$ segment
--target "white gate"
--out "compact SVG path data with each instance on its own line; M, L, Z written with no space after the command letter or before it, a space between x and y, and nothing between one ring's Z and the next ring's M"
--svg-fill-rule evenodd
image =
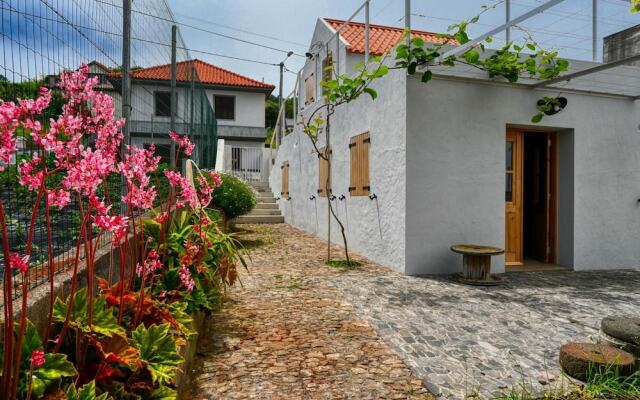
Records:
M225 155L226 160L225 165L225 169L233 175L249 181L264 181L263 150L263 148L259 147L250 147L228 146L227 145Z

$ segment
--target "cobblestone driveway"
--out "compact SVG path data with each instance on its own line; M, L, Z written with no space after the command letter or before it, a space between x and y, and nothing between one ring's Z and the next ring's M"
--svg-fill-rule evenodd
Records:
M470 287L453 283L444 277L405 277L361 258L362 267L354 270L335 270L322 264L326 244L317 238L286 225L246 226L252 233L243 235L244 243L251 248L251 273L241 273L244 286L232 289L229 305L209 319L209 332L199 346L199 376L194 380L193 399L432 399L422 385L445 398L460 399L478 392L487 397L525 382L537 388L561 379L556 359L559 346L567 341L582 340L597 336L600 319L608 314L637 314L640 309L640 272L621 271L594 273L549 272L507 274L506 285L489 288Z
M566 342L597 337L601 318L608 315L638 315L640 308L640 272L617 271L576 273L571 272L511 273L506 275L506 284L499 287L483 288L458 285L443 277L402 277L387 275L342 276L333 280L346 297L425 383L432 393L445 397L458 399L478 392L486 396L524 384L535 389L561 379L557 359L559 346Z
M371 265L352 271L335 270L322 264L327 245L316 238L285 225L243 226L256 232L242 235L244 242L251 250L250 273L240 273L244 286L232 289L229 304L209 319L208 335L199 343L199 374L194 381L192 399L432 399L422 383L380 337L370 325L360 317L332 283L333 278L350 275L385 274L384 270Z

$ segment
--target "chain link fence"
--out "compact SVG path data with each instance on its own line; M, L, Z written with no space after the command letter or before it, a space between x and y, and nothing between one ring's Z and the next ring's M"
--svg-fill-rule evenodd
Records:
M118 119L122 114L123 5L122 0L0 0L0 39L2 43L0 58L0 100L15 101L20 98L34 98L42 85L54 90L52 103L40 122L47 128L50 119L61 113L63 99L56 89L59 74L87 64L91 75L99 78L97 89L106 92L113 98ZM172 46L172 28L177 24L165 0L136 0L132 2L131 25L131 109L129 122L130 144L142 147L154 143L165 164L171 161L169 131L172 125L179 134L187 134L196 145L196 152L192 157L201 167L211 168L215 165L216 147L216 121L212 105L199 81L197 71L179 31ZM6 209L10 250L25 253L36 194L19 185L17 172L20 162L38 155L28 133L18 132L17 151L10 164L0 174L0 200ZM78 201L62 210L51 209L52 250L55 256L54 270L58 274L72 265L81 222ZM35 227L30 259L32 266L29 283L32 288L47 281L49 264L48 243L43 201L33 223ZM121 182L115 177L102 185L101 194L118 202L121 195ZM175 89L172 93L171 79L173 69L177 72ZM172 68L172 48L175 52L176 68ZM111 242L105 237L100 240L107 247ZM0 272L4 264L0 254Z

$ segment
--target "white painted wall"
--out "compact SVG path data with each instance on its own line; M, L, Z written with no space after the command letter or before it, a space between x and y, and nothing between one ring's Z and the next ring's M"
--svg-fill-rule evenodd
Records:
M204 90L213 108L213 95L218 94L228 96L234 96L236 101L235 114L235 120L228 120L218 119L217 121L219 126L230 126L265 127L265 94L263 93L228 90ZM154 121L169 123L170 117L161 117L155 116L154 101L154 97L153 93L156 91L171 91L169 86L136 83L132 85L132 102L133 106L131 118L134 120L149 121L151 117ZM190 94L190 88L180 87L176 88L178 99L177 106L177 122L188 123L190 116L189 108L190 102L185 100Z
M207 89L205 91L212 105L214 104L213 95L233 96L235 99L235 120L217 119L219 126L230 126L265 127L265 107L266 95L263 93L242 91L226 90L213 90Z
M172 89L168 86L134 83L132 86L132 103L131 120L138 121L152 121L170 123L170 117L163 117L155 116L155 106L154 91L168 92ZM176 90L178 99L177 102L177 117L176 121L179 123L185 123L189 121L189 102L184 100L190 95L188 88L178 87Z
M407 201L406 220L407 274L414 274L454 272L460 269L461 259L448 249L453 243L476 242L504 246L505 128L509 125L531 126L530 119L535 111L535 103L540 97L557 93L496 85L448 80L436 80L424 85L418 79L409 78L407 89ZM558 254L559 262L579 270L596 269L633 268L640 266L640 247L637 242L640 229L640 160L639 107L629 100L585 95L565 94L569 101L568 107L559 115L545 118L537 128L546 127L559 130L559 235ZM499 272L503 270L503 257L494 257L493 270Z
M410 274L452 273L461 270L461 257L448 250L453 243L476 242L504 247L505 132L508 125L558 131L558 262L578 270L626 268L637 268L640 264L640 248L637 244L640 230L640 129L640 105L625 99L578 94L565 94L570 104L564 112L533 126L530 121L537 100L545 95L557 96L557 91L542 91L487 82L437 79L426 84L397 70L374 84L380 96L374 103L368 97L340 108L331 118L333 155L333 194L347 194L347 201L335 202L340 216L345 220L351 249L394 270ZM325 238L327 230L326 198L308 199L317 192L318 160L307 137L296 127L295 132L283 139L270 176L271 189L280 198L282 161L290 162L290 200L280 199L280 206L286 222ZM349 171L348 138L368 130L371 134L371 188L378 196L377 203L365 197L348 197ZM301 76L300 99L304 102L304 78L314 71L317 83L325 53L323 49L316 60L308 63ZM348 55L342 45L337 59L334 43L332 49L342 71L353 72L353 66L362 56ZM331 34L325 23L318 20L312 42L327 41ZM503 256L493 258L493 271L504 272ZM336 224L332 223L332 242L342 244ZM315 104L307 105L301 113L306 116L320 104L319 99ZM325 144L321 135L319 148Z
M339 107L331 120L331 141L333 152L332 188L335 196L346 195L345 201L334 200L334 204L338 214L345 224L350 248L354 251L402 273L405 265L405 225L404 210L406 187L405 172L406 78L403 72L394 71L386 78L373 85L380 95L374 102L366 95L353 103ZM281 166L283 161L289 161L289 187L291 200L280 199L279 203L286 222L324 238L327 234L327 213L326 198L317 197L318 181L318 159L308 138L297 127L293 133L285 137L279 149L270 177L271 187L276 197L280 197L281 183ZM350 138L366 131L371 132L370 163L371 191L378 196L377 201L365 197L350 197L348 190L349 185L350 153L348 146ZM342 244L337 224L331 222L332 242ZM323 135L319 141L323 147L326 141ZM333 254L337 258L343 258L342 254ZM316 200L308 199L313 195L317 196Z

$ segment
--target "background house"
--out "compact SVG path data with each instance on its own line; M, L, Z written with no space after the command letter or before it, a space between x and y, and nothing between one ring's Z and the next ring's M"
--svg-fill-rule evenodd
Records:
M463 67L434 69L434 80L426 84L398 69L373 84L380 97L373 102L367 95L348 105L339 107L331 118L331 153L333 169L330 191L322 190L327 168L314 153L310 141L298 128L280 144L270 180L273 193L285 195L279 202L286 221L325 238L327 230L326 197L334 194L334 205L345 224L351 249L405 274L451 273L461 269L461 259L448 249L455 243L478 243L505 247L507 255L494 258L494 271L503 272L506 264L515 270L528 263L557 264L579 270L638 267L640 255L636 237L640 227L639 205L640 169L638 162L640 109L635 88L640 87L640 68L622 65L614 71L601 72L546 87L531 88L537 81L522 79L519 86L488 79L482 71ZM316 25L309 52L314 54L300 74L301 115L311 112L321 101L319 82L323 65L332 64L341 73L353 73L355 63L363 59L364 24L349 23L339 36L334 36L342 21L319 19ZM400 40L402 29L371 24L370 47L372 55L385 53ZM559 90L570 105L562 113L547 117L539 124L530 123L538 98L558 95ZM598 64L571 60L571 72L588 69ZM411 32L429 41L439 40L427 32ZM331 241L342 243L335 222ZM327 146L322 135L318 147Z
M232 149L239 148L263 148L265 136L264 107L265 99L275 87L196 59L177 63L176 68L177 93L176 132L183 133L193 132L201 139L196 141L196 150L201 164L213 167L218 152L221 156L228 155L222 163L230 169L235 166L240 167L251 164L251 160L241 159L242 153ZM171 64L132 69L132 98L138 99L138 106L134 108L130 120L132 143L136 145L155 143L159 153L165 158L169 158L170 141L168 135L170 126L171 100L170 86L171 82ZM111 73L111 78L118 78L120 73ZM231 156L237 153L241 155L234 161ZM224 150L220 152L216 151L219 143Z

